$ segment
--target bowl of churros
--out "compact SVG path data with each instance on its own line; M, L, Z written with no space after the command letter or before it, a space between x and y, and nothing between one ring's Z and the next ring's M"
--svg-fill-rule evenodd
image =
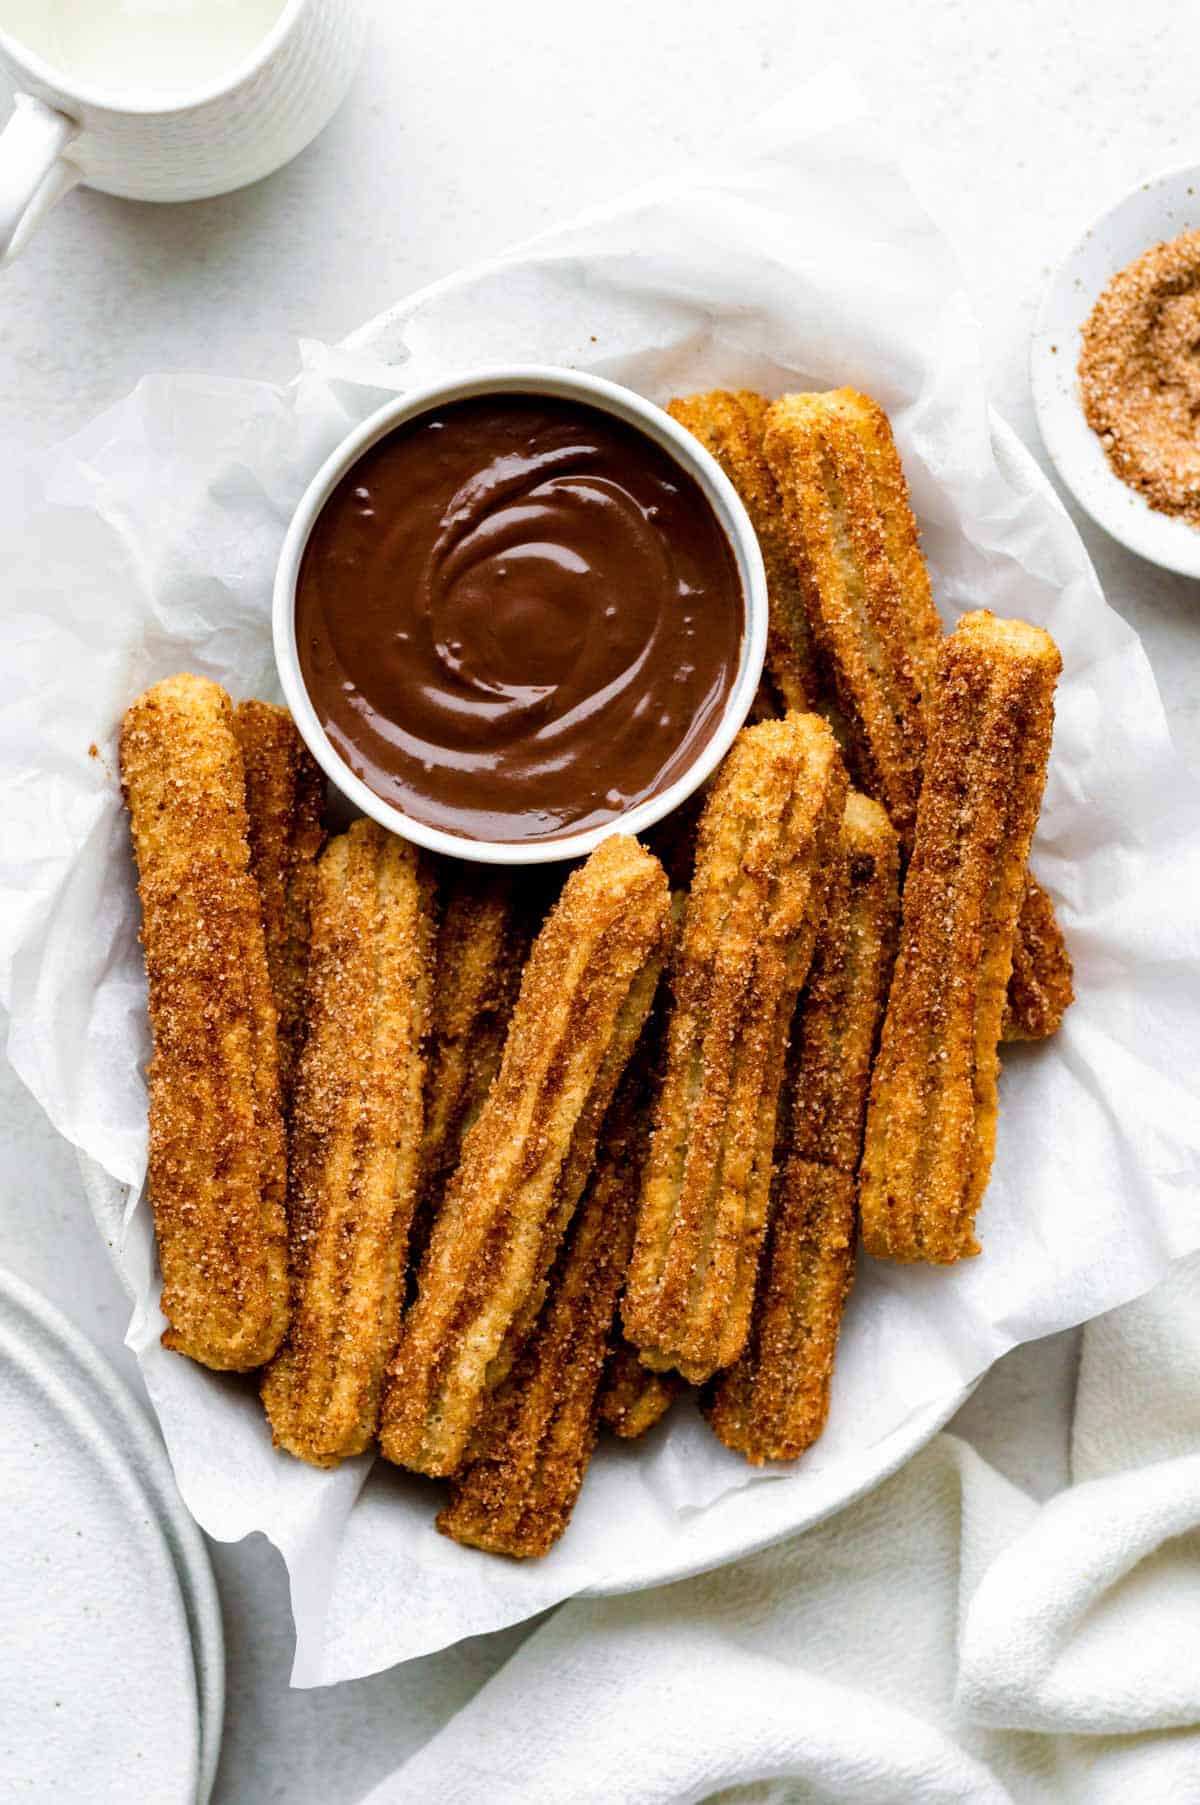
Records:
M288 709L231 699L215 682L185 673L156 682L127 708L120 765L139 874L151 1026L149 1190L161 1257L166 1346L208 1367L254 1373L276 1448L321 1469L376 1448L386 1461L437 1483L437 1528L463 1546L517 1558L546 1555L565 1531L602 1429L633 1441L686 1398L725 1449L753 1464L797 1461L820 1438L859 1243L875 1259L946 1268L979 1252L977 1220L993 1162L1000 1042L1053 1035L1072 997L1072 967L1053 906L1027 867L1046 771L1061 656L1042 628L977 610L943 633L887 414L855 389L781 396L711 391L671 402L669 431L646 404L591 405L609 386L551 379L454 387L377 415L327 464L292 526L275 602ZM327 772L363 813L339 832L325 810ZM764 572L768 620L749 618Z
M274 594L274 643L283 692L301 735L329 779L363 814L431 851L487 863L530 864L584 858L615 828L639 834L670 813L711 776L752 708L764 660L768 609L762 555L742 499L716 459L668 413L618 384L574 371L533 366L463 374L386 405L345 439L312 480L295 513L280 556Z

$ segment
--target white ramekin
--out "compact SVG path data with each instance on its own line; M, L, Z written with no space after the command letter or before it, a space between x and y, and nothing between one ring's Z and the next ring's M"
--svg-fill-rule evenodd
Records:
M712 457L664 411L628 389L602 378L549 366L518 366L466 373L401 397L375 412L334 451L309 485L289 525L277 568L273 601L274 651L284 694L299 731L325 773L352 803L387 829L431 851L477 862L500 865L530 865L583 858L613 832L638 834L666 816L708 778L727 751L751 707L763 665L767 622L766 578L756 536L739 497ZM725 534L735 560L742 589L744 622L738 670L717 729L685 772L669 788L598 827L554 839L521 843L491 842L447 833L413 818L384 801L350 769L327 737L304 686L294 633L296 589L303 554L315 522L337 484L369 448L409 419L456 401L493 394L542 395L587 404L628 423L662 448L701 488Z

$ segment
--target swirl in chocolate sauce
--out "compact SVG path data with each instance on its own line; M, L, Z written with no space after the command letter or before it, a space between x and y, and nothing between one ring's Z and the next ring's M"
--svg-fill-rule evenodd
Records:
M375 793L415 819L461 837L512 843L553 838L603 824L669 786L689 767L716 730L737 672L744 621L742 593L731 548L701 488L655 443L615 417L583 404L526 395L500 395L450 404L402 425L365 454L336 487L315 523L300 569L296 606L297 641L304 683L334 748Z

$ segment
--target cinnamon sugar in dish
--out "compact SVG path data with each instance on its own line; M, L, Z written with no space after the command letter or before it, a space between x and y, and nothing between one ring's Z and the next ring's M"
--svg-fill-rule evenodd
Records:
M1200 531L1200 229L1153 247L1113 277L1097 301L1084 328L1079 374L1085 414L1118 477L1142 494L1153 509L1179 517Z

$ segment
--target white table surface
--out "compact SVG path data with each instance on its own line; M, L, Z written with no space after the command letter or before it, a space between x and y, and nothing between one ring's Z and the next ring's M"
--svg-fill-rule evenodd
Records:
M813 72L835 58L857 69L905 142L919 187L958 245L985 329L995 401L1040 458L1025 368L1029 328L1045 276L1089 218L1143 175L1200 158L1193 75L1200 59L1200 16L1170 0L991 0L737 0L613 0L591 9L562 0L515 0L496 8L382 0L367 59L348 104L320 141L287 170L243 194L167 211L80 192L69 197L19 264L0 276L0 434L44 445L69 433L150 371L189 370L287 378L299 335L335 340L408 290L697 154L737 115L789 90L802 112ZM372 1679L314 1693L288 1692L291 1629L281 1563L263 1542L213 1548L229 1643L229 1710L217 1795L220 1805L354 1801L456 1709L523 1633L511 1631ZM5 1066L0 1064L0 1150L5 1180L0 1259L67 1310L137 1388L137 1371L122 1345L126 1306L87 1214L73 1159ZM1076 1339L1067 1335L1017 1351L987 1378L956 1426L1028 1490L1044 1497L1063 1483ZM1109 597L1143 634L1183 752L1200 765L1200 585L1152 571L1080 520Z

